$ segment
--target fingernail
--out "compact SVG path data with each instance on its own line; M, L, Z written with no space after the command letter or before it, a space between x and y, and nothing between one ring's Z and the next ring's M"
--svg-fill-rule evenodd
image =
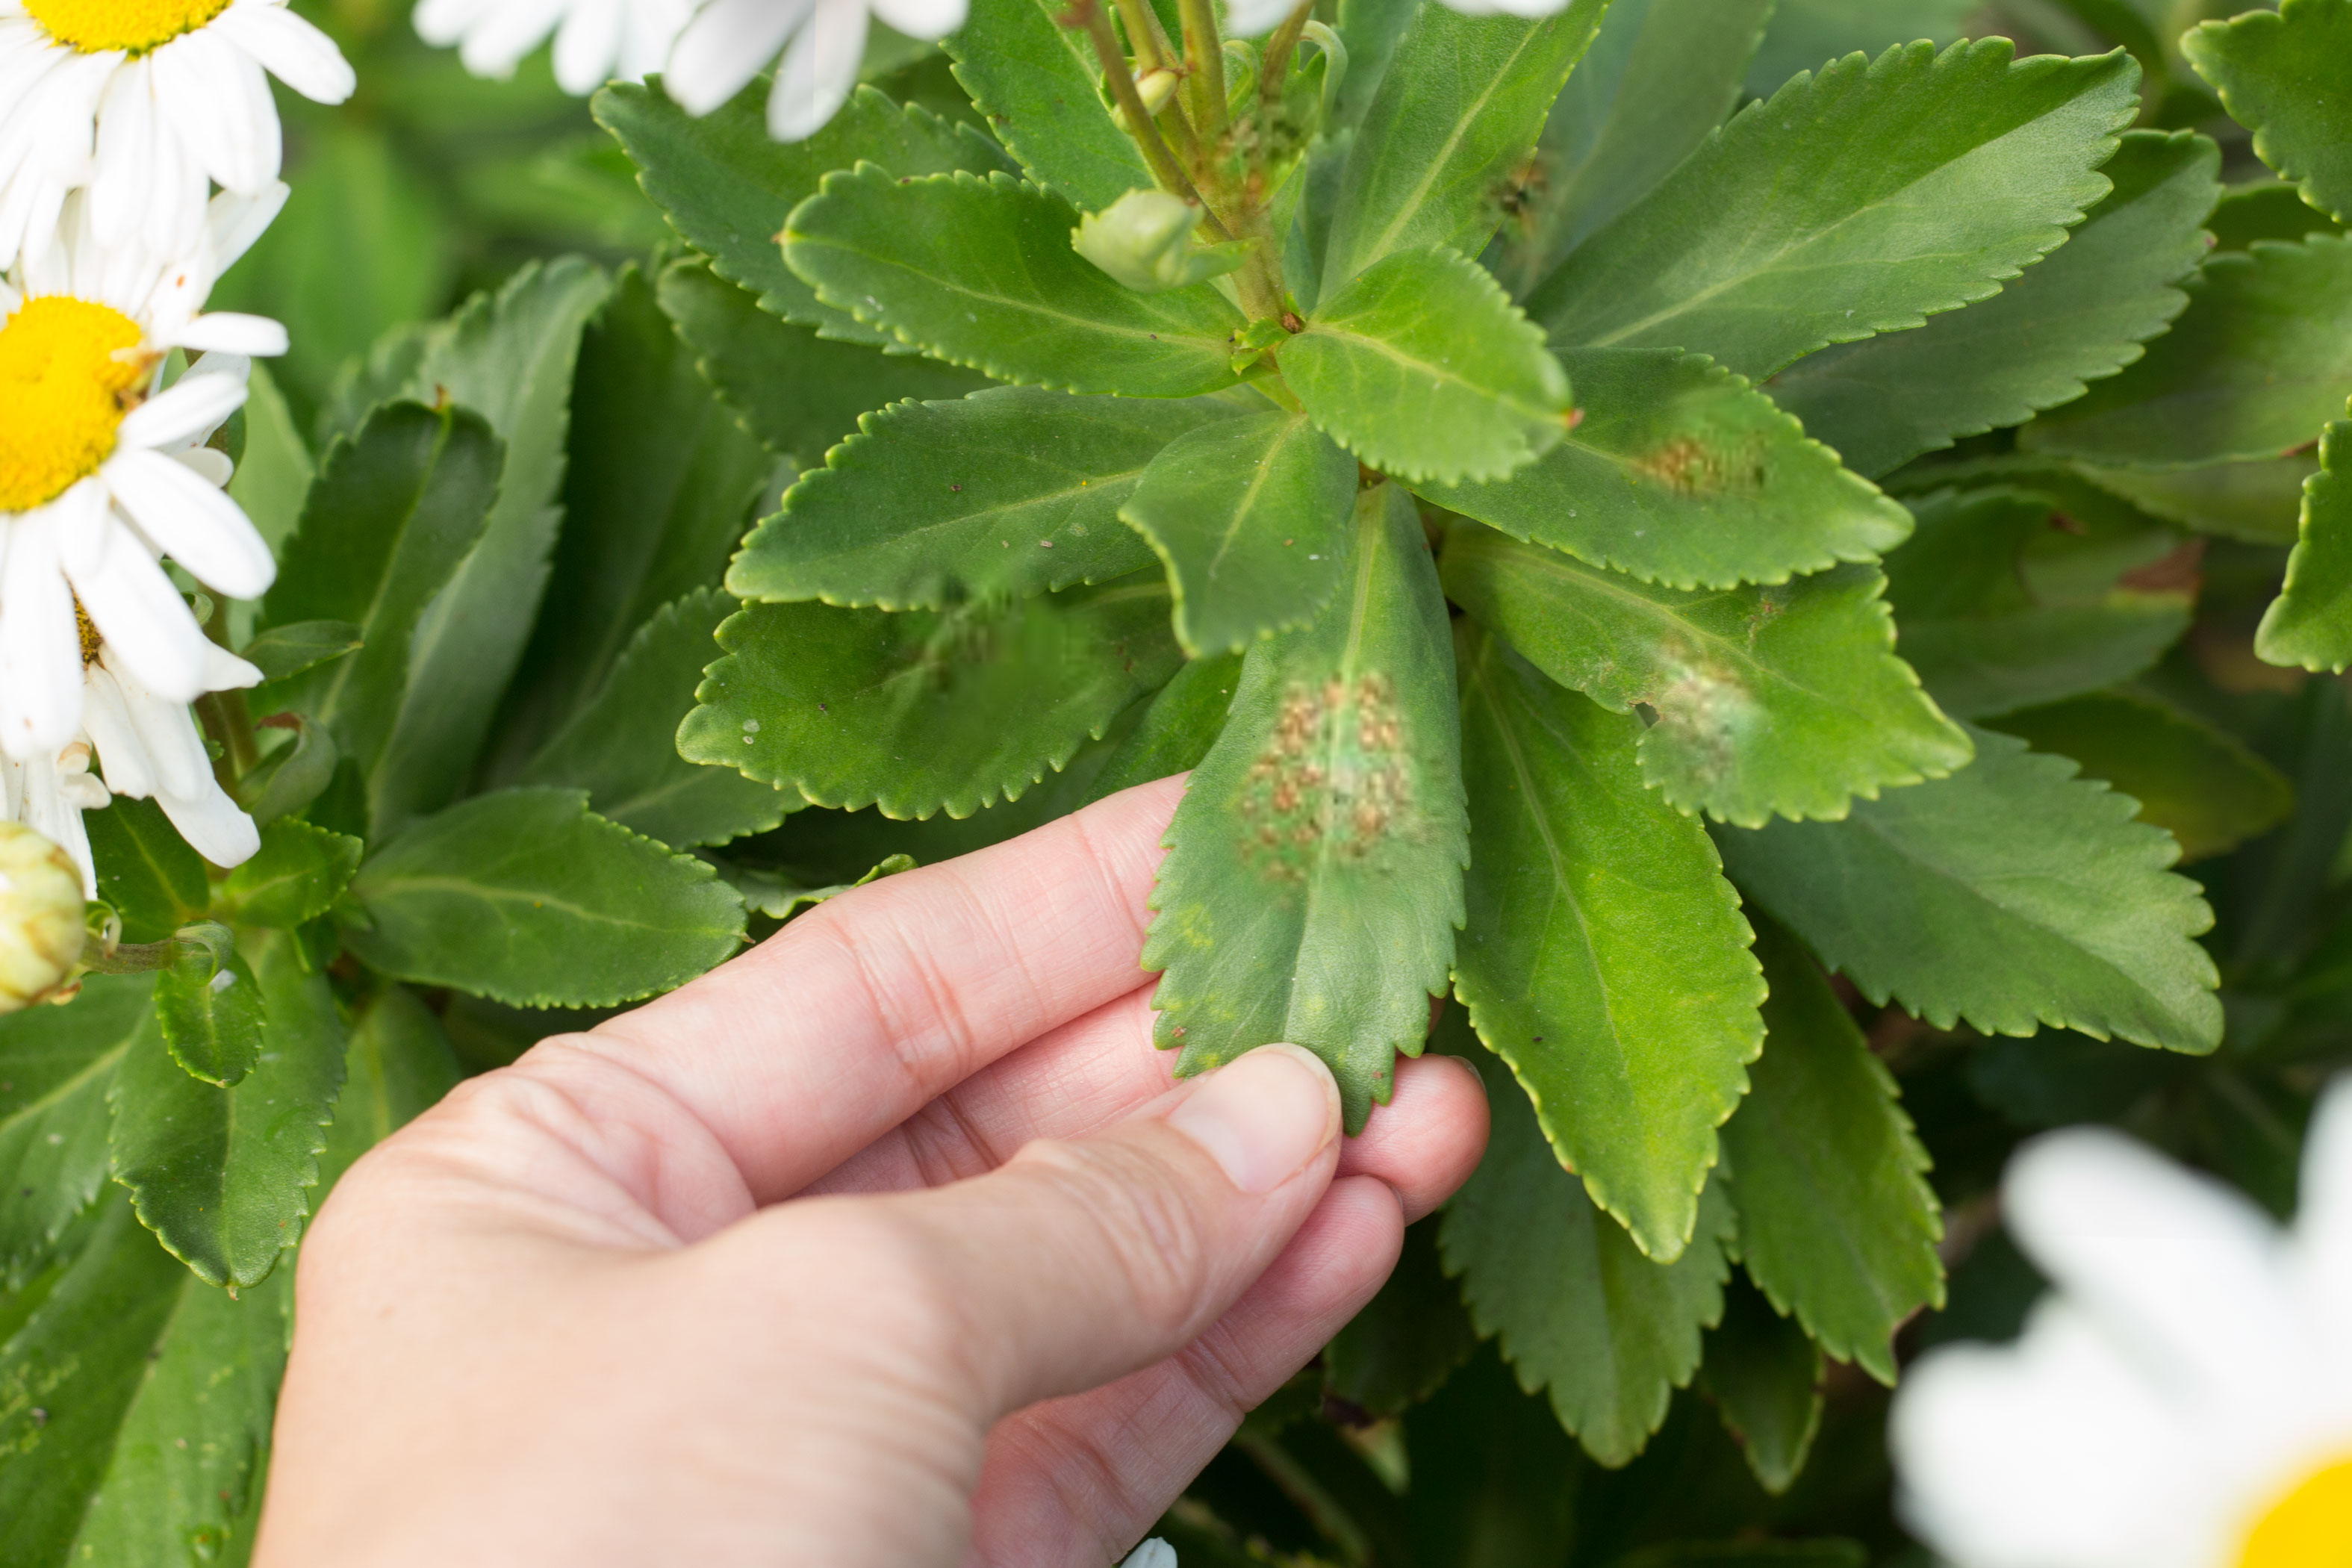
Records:
M1341 1110L1336 1082L1320 1059L1300 1047L1280 1043L1259 1047L1212 1073L1168 1118L1169 1123L1209 1153L1240 1192L1257 1195L1274 1190L1308 1163L1336 1134Z

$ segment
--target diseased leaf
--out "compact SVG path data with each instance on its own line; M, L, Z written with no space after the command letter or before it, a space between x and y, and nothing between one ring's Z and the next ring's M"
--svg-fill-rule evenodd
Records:
M292 928L324 915L353 875L366 848L361 840L291 818L280 818L263 826L260 848L253 858L231 871L221 890L227 917L242 924Z
M1393 253L1324 300L1303 331L1278 348L1282 374L1317 425L1369 465L1409 480L1500 479L1557 445L1568 425L1570 382L1537 331L1486 271L1453 250L1425 249Z
M1643 584L1471 525L1458 525L1448 534L1444 571L1448 595L1553 679L1621 714L1645 705L1655 720L1637 732L1641 778L1674 806L1752 827L1776 814L1795 817L1843 816L1852 798L1952 773L1973 755L1966 735L1937 709L1895 652L1895 622L1882 598L1883 578L1868 566L1845 566L1769 587L1680 591Z
M656 611L628 643L604 682L518 775L521 784L567 786L586 790L594 811L623 826L675 847L718 844L775 827L803 799L728 768L701 767L679 755L675 742L678 720L688 709L704 668L719 658L716 629L740 606L721 591L706 587Z
M1433 1215L1406 1227L1402 1258L1378 1293L1324 1349L1324 1397L1342 1401L1372 1416L1393 1416L1431 1395L1477 1347L1477 1335L1462 1304L1458 1287L1444 1275L1437 1247L1438 1217Z
M1157 572L1001 605L898 614L808 604L751 605L720 626L718 641L727 656L711 666L678 732L677 750L691 761L737 768L751 778L795 789L814 805L853 809L877 804L887 816L969 816L996 799L1014 800L1069 758L1134 700L1163 683L1181 658L1167 628L1168 593Z
M268 1009L249 964L232 947L226 928L208 924L194 931L217 935L218 942L180 941L173 966L158 973L153 994L154 1012L173 1059L193 1078L223 1088L233 1088L247 1075L262 1055L267 1040Z
M1786 1492L1802 1470L1819 1428L1824 1403L1819 1386L1825 1370L1822 1354L1799 1324L1781 1314L1747 1280L1736 1275L1727 1285L1723 1320L1707 1337L1697 1387L1715 1403L1725 1427L1740 1447L1759 1484L1776 1497Z
M971 600L1003 600L1125 575L1152 565L1151 549L1118 520L1118 511L1150 460L1176 437L1241 413L1245 405L1217 399L1152 400L1085 397L1026 387L995 389L957 401L896 405L862 416L854 431L785 494L782 510L752 531L727 574L728 590L745 600L823 600L829 604L889 609L942 609Z
M2284 177L2297 183L2305 202L2342 221L2352 222L2352 81L2347 81L2347 63L2352 63L2352 10L2340 0L2285 0L2276 11L2252 10L2226 21L2205 21L2180 38L2180 49L2199 73L2213 85L2232 119L2252 131L2255 153Z
M2180 843L2185 861L2221 854L2278 826L2294 807L2294 790L2284 775L2234 737L2165 703L2126 692L2100 692L2004 715L1986 726L2024 739L2034 750L2069 757L2081 764L2086 777L2103 780L2139 803L2139 819L2169 831Z
M1986 1033L2025 1035L2046 1024L2194 1054L2211 1049L2221 1029L2213 962L2191 939L2210 927L2213 916L2194 884L2168 871L2179 854L2169 835L2134 820L2137 804L2095 781L2077 778L2071 760L2028 753L2022 742L1973 729L1978 761L1953 775L1859 804L1842 823L1774 823L1760 831L1720 830L1716 838L1735 881L1877 1005L1892 998L1940 1029L1963 1020Z
M1351 1131L1391 1093L1394 1053L1418 1054L1428 1028L1427 997L1443 993L1463 916L1460 877L1467 854L1453 658L1445 607L1411 500L1391 485L1364 492L1358 501L1351 578L1313 623L1251 648L1222 735L1193 773L1169 832L1141 966L1164 971L1156 994L1158 1044L1181 1049L1179 1073L1202 1072L1272 1040L1305 1045L1334 1067Z
M1193 657L1245 648L1265 637L1305 624L1323 607L1348 573L1358 465L1301 416L1269 410L1205 425L1179 437L1153 458L1117 515L1146 539L1166 564L1174 598L1173 625L1180 644Z
M153 976L89 975L74 1001L62 1006L37 1007L0 1017L0 1289L16 1289L96 1194L108 1173L108 1089L131 1043L148 1024Z
M2200 134L2133 132L2100 172L2116 187L2056 251L1980 304L1930 318L1925 326L1828 347L1776 374L1765 390L1858 472L1881 476L1923 452L1948 447L1955 438L2015 424L2082 395L2087 385L2142 356L2141 344L2161 332L2188 305L2178 283L2204 258L2209 246L2202 226L2219 195L2219 149Z
M2116 467L2158 469L2275 458L2311 441L2352 395L2352 237L2316 235L2299 244L2257 242L2249 253L2218 253L2181 286L2191 296L2189 308L2139 361L2078 400L2033 422L2019 437L2028 448Z
M1468 922L1455 955L1454 985L1484 1042L1509 1065L1563 1166L1580 1173L1591 1202L1612 1214L1649 1258L1671 1263L1691 1241L1701 1192L1717 1160L1717 1129L1738 1105L1763 1034L1758 1010L1765 994L1738 899L1703 828L1643 786L1633 755L1643 723L1548 683L1489 637L1469 636L1463 649L1464 770L1475 830L1465 890Z
M2284 590L2267 610L2256 635L2257 652L2271 663L2340 671L2352 662L2352 418L2329 424L2320 443L2321 469L2305 481L2297 543L2289 559Z
M1241 676L1242 656L1231 654L1187 661L1155 696L1089 784L1083 805L1115 793L1196 767L1208 752L1224 725Z
M1728 1268L1722 1250L1734 1225L1730 1207L1712 1186L1702 1195L1692 1242L1671 1265L1653 1262L1589 1198L1574 1175L1561 1168L1533 1112L1500 1059L1480 1050L1472 1057L1486 1082L1495 1121L1485 1160L1453 1201L1440 1234L1447 1270L1462 1277L1465 1300L1482 1334L1496 1335L1523 1389L1547 1391L1558 1418L1596 1461L1614 1468L1633 1458L1664 1420L1674 1389L1687 1384L1700 1363L1702 1331L1719 1321Z
M1585 404L1582 421L1536 463L1498 483L1415 486L1426 498L1508 533L1638 577L1678 587L1785 581L1792 574L1872 558L1899 544L1911 530L1908 513L1854 474L1744 380L1698 356L1655 351L1573 351L1562 356Z
M1736 1252L1777 1311L1792 1314L1823 1352L1857 1363L1884 1384L1895 1381L1893 1334L1916 1309L1944 1304L1940 1205L1924 1176L1930 1162L1900 1103L1900 1091L1803 947L1777 928L1759 921L1757 946L1772 993L1763 1007L1767 1034L1749 1094L1723 1131L1731 1202L1739 1215Z
M1129 290L1078 255L1069 244L1077 212L1060 198L998 173L984 179L961 173L904 181L871 165L826 176L820 193L795 209L784 235L786 258L823 300L939 359L976 368L997 379L1084 392L1171 398L1233 385L1229 335L1244 324L1241 312L1207 283L1147 295Z
M2128 56L2012 60L2012 44L1994 37L1937 49L1916 43L1868 61L1849 56L1743 110L1649 195L1589 240L1528 299L1529 310L1559 345L1681 348L1711 355L1735 372L1759 379L1817 348L1921 324L1927 316L1986 298L2053 248L2110 187L2097 170L2132 117L2138 70Z
M415 823L374 852L352 883L343 939L360 959L381 973L426 985L444 985L522 1006L612 1006L677 987L730 957L743 937L742 901L705 862L667 848L589 812L584 791L542 787L508 790L475 797Z
M116 796L103 811L84 814L83 820L96 864L99 898L111 905L122 917L122 941L136 942L158 942L205 913L211 895L204 860L180 837L154 800Z
M942 44L954 60L954 77L1033 181L1082 209L1100 210L1131 189L1151 189L1155 181L1135 143L1112 119L1097 86L1099 65L1083 29L1063 26L1052 0L975 0L964 25Z
M1475 256L1496 228L1499 194L1529 157L1557 96L1601 24L1608 0L1572 0L1557 15L1535 18L1498 15L1470 16L1433 2L1418 7L1357 130L1337 194L1320 292L1328 297L1392 253L1442 247Z
M173 1254L210 1284L252 1286L266 1278L300 1235L319 1173L318 1158L343 1077L344 1037L326 976L303 973L291 937L272 933L251 946L254 976L267 1005L268 1028L257 1065L235 1088L226 1089L194 1079L172 1058L160 1026L151 1024L131 1039L110 1091L112 1173L131 1193L140 1219Z

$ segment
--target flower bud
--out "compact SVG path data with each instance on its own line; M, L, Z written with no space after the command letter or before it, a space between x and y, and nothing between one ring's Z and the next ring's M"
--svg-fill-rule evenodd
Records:
M23 824L0 821L0 1013L15 1011L48 997L66 984L82 953L85 934L81 873L66 851Z
M1199 248L1192 244L1192 235L1202 216L1201 210L1171 194L1155 190L1131 190L1101 213L1087 213L1071 237L1076 251L1125 286L1140 292L1156 292L1186 286L1234 270L1241 265L1245 241Z

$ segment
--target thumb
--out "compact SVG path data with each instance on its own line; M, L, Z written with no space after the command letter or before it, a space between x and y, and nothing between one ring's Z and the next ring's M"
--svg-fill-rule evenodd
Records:
M1213 1324L1276 1258L1328 1187L1337 1163L1341 1121L1339 1088L1320 1059L1295 1045L1263 1047L1178 1089L1129 1121L1084 1140L1033 1142L993 1173L942 1188L873 1200L914 1223L916 1246L973 1377L974 1414L988 1421L1039 1400L1097 1386L1172 1355Z

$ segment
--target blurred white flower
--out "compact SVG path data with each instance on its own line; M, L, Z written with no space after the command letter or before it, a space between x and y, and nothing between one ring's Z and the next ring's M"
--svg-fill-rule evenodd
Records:
M561 88L576 96L588 94L613 79L636 81L661 65L694 7L693 0L422 0L414 13L414 26L422 39L436 47L457 45L464 68L477 76L504 79L552 33L554 75Z
M1178 1568L1177 1553L1163 1539L1150 1538L1139 1544L1120 1564L1118 1568Z
M1905 1519L1957 1568L2326 1568L2352 1560L2352 1079L2328 1092L2307 1136L2298 1221L2287 1233L2234 1190L2183 1169L2115 1132L2074 1129L2039 1140L2014 1161L2004 1189L2007 1224L2054 1286L2014 1347L1954 1346L1925 1357L1896 1398L1890 1430Z
M705 115L731 99L782 52L768 102L768 126L774 138L786 142L806 139L824 127L856 89L871 14L909 37L934 41L962 26L968 0L712 0L693 17L678 38L662 79L670 94L692 114Z
M209 237L173 258L96 240L84 192L66 203L69 237L0 280L0 752L22 763L55 758L82 726L85 664L102 637L110 667L165 702L186 703L203 691L216 653L158 559L167 554L210 590L231 598L255 598L274 580L275 563L260 535L223 489L231 474L227 458L203 444L245 401L250 354L284 352L284 329L262 318L200 310L215 272L246 247L284 199L281 184L257 200L223 195L210 205ZM203 354L168 390L154 390L167 353L174 347Z
M64 196L75 187L91 187L89 222L102 242L118 246L137 239L153 251L174 252L190 244L203 226L211 181L237 196L258 197L272 189L281 169L281 132L267 76L319 102L340 103L354 89L354 75L331 40L278 0L0 0L0 270L11 267L56 231Z

